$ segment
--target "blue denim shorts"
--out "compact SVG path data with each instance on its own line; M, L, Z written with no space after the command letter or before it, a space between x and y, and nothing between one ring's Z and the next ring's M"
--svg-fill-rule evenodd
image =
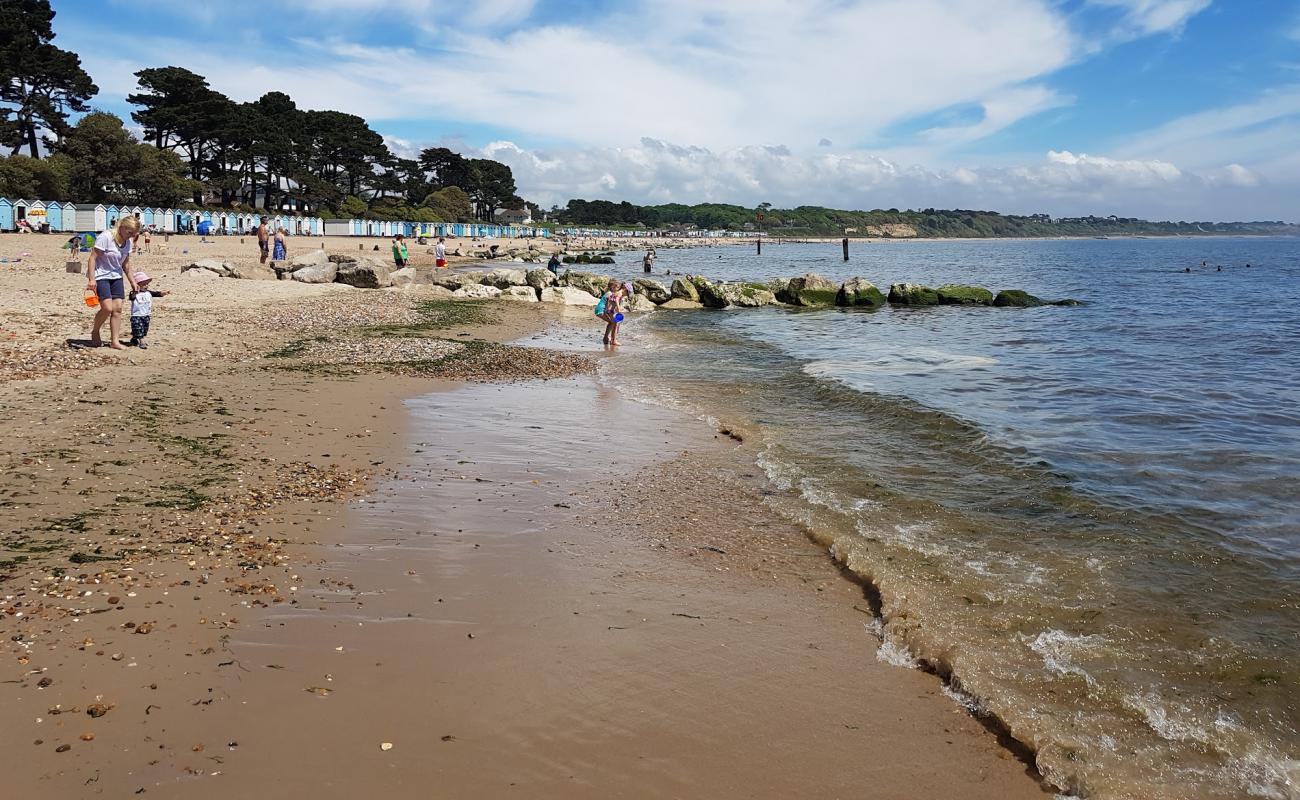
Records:
M96 282L96 291L97 295L100 300L115 299L125 299L124 278L118 278L116 279L98 279Z

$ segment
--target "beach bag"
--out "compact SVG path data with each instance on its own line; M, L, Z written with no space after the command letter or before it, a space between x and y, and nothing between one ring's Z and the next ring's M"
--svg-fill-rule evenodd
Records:
M593 312L598 316L602 316L605 312L607 299L608 295L602 295L595 307Z

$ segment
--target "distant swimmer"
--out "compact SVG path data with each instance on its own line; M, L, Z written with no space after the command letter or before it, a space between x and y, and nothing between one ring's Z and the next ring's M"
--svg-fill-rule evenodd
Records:
M1184 270L1185 273L1191 273L1191 271L1192 271L1190 267L1185 267Z
M1222 272L1222 266L1220 265L1219 264L1216 268L1216 272Z

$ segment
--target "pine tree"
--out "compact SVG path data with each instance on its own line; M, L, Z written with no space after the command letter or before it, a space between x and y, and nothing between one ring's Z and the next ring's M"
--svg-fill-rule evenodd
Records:
M68 113L89 111L86 101L99 91L75 54L58 48L51 43L55 35L51 26L55 14L47 0L0 0L0 104L0 141L17 153L26 145L32 158L39 157L40 130L44 129L54 134L54 140L44 139L47 146L59 140L69 130Z

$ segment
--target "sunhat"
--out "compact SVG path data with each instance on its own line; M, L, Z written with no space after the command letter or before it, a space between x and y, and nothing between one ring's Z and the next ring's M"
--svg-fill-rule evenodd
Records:
M151 281L151 277L142 271L134 273L133 278L136 284L145 283Z

